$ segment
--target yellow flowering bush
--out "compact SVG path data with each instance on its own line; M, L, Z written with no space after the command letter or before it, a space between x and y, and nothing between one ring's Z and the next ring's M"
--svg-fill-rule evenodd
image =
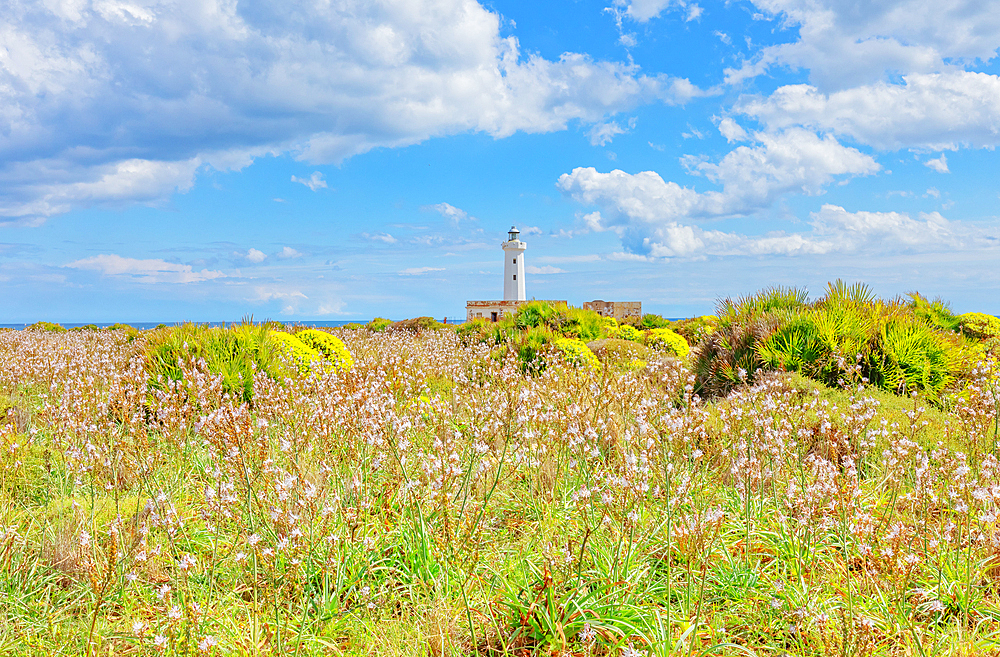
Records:
M983 313L976 312L964 313L958 317L962 331L971 336L983 340L994 338L1000 338L1000 318Z
M311 347L294 335L280 331L273 331L268 331L268 336L279 345L282 351L293 359L300 373L306 373L309 371L311 362L322 359L321 353L317 350Z
M649 330L646 337L646 342L650 347L670 353L680 358L686 357L690 351L690 346L685 338L670 329L663 328Z
M295 334L294 336L310 347L322 353L329 365L338 370L349 370L353 365L353 359L351 353L339 338L326 332L315 329L306 329Z
M642 333L632 325L625 324L619 325L616 324L608 329L607 333L609 338L619 339L633 341L640 341L642 337Z
M584 366L593 368L597 368L601 365L594 353L580 340L569 338L558 338L553 343L554 347L562 354L566 361L578 366Z

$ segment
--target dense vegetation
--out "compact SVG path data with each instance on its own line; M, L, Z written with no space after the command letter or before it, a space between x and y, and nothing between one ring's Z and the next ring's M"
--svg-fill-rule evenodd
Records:
M0 333L0 653L16 655L697 655L974 655L1000 652L1000 368L996 360L1000 320L977 312L955 316L942 301L876 299L865 287L837 284L811 302L801 290L776 289L719 304L717 315L676 322L648 314L631 327L576 309L532 302L501 322L445 327L423 318L327 331L270 325L61 331L52 324Z

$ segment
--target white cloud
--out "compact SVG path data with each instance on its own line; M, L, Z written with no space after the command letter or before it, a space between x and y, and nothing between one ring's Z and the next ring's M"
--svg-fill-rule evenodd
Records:
M261 286L255 288L256 296L253 300L265 302L275 300L309 299L306 295L298 290L286 290Z
M362 233L361 235L366 239L383 242L387 244L392 244L397 242L397 239L390 234L386 233L375 233L377 234Z
M261 251L254 248L250 248L247 253L245 257L250 261L255 263L259 263L264 261L267 257L267 255Z
M208 270L194 271L192 266L167 262L161 259L134 259L112 254L102 254L66 263L65 267L77 269L97 271L106 276L114 276L129 277L138 283L189 283L206 281L226 276L221 272Z
M601 259L600 255L594 254L583 254L585 255L562 256L541 256L534 258L535 261L543 263L551 263L558 264L562 263L591 262L598 261Z
M410 268L404 269L399 272L400 275L412 276L413 275L421 275L426 273L440 271L444 271L444 268L426 267L416 267L414 268Z
M738 141L743 141L747 139L747 132L730 117L725 117L720 122L718 127L721 134L731 143Z
M879 166L870 156L840 144L831 136L821 137L801 129L791 129L778 134L758 133L753 134L755 145L738 147L717 163L687 156L683 161L692 173L699 174L722 186L722 191L699 192L662 179L656 172L648 171L632 174L619 170L602 173L591 167L579 167L559 178L557 186L563 193L582 203L599 206L610 218L597 214L587 215L586 222L593 229L602 228L636 229L639 234L632 237L642 240L643 227L684 218L744 215L769 207L778 197L789 192L822 193L824 186L840 175L865 175L878 171Z
M0 217L42 218L87 205L130 201L153 202L190 188L199 165L238 170L262 155L288 153L310 163L336 163L374 148L406 146L439 136L476 130L500 139L519 131L536 133L565 129L570 122L596 123L641 104L658 101L677 105L707 93L684 79L645 75L631 63L599 62L583 54L565 53L554 61L521 52L515 36L501 36L500 16L472 0L391 0L381 3L347 0L331 3L291 0L275 5L218 0L117 3L31 3L14 0L6 6L0 32L0 164ZM323 186L320 178L302 182L315 191Z
M90 166L68 162L62 159L42 159L24 162L0 163L0 217L34 223L49 216L69 211L72 207L87 207L97 204L113 205L132 202L157 203L176 191L185 192L193 185L196 172L202 162L198 157L182 161L154 161L142 159L131 159ZM0 161L2 159L4 136L0 130ZM0 119L4 100L0 94ZM0 75L0 91L4 88Z
M615 121L608 122L595 124L587 133L591 144L595 146L604 146L612 141L615 135L624 134L628 131L623 128Z
M328 188L327 182L325 181L322 172L316 171L307 179L298 177L294 175L291 176L291 181L302 184L314 192L322 188Z
M459 225L461 221L470 220L476 221L475 217L469 215L466 211L456 207L448 203L443 202L436 204L422 207L421 209L431 211L436 211L449 220L455 226Z
M940 173L949 173L949 169L947 164L947 160L945 154L943 154L938 158L930 159L923 163L928 167Z
M756 6L788 27L798 27L796 41L767 47L737 70L727 70L729 82L734 83L765 72L770 66L781 65L808 69L811 82L826 91L873 83L883 77L885 73L928 73L944 71L957 63L993 59L1000 44L1000 0L896 0L892 2L857 2L853 0L752 0Z
M302 253L293 248L288 246L284 246L280 252L278 252L277 257L285 259L299 258L303 255Z
M883 150L910 148L933 150L955 149L962 145L980 148L992 148L1000 144L1000 76L962 71L954 71L941 74L912 74L904 76L902 85L880 82L827 94L810 85L791 85L780 87L768 98L743 98L736 110L756 118L773 130L797 125L816 130L833 132Z
M525 265L525 272L528 274L553 274L566 273L565 270L551 266L540 266Z
M916 219L905 213L889 212L849 212L840 206L825 204L819 212L810 213L810 230L796 233L777 231L763 235L752 235L704 229L698 226L672 221L657 225L647 232L640 247L627 253L612 254L612 259L634 258L685 258L751 256L782 256L873 253L883 254L953 252L958 249L1000 249L1000 231L983 230L972 225L947 220L937 212L920 213Z

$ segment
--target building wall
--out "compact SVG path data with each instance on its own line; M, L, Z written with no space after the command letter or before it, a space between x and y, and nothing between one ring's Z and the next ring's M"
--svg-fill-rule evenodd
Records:
M641 319L642 313L641 302L635 301L614 301L608 302L601 300L596 300L583 303L583 309L588 310L592 310L603 316L614 318L618 320Z

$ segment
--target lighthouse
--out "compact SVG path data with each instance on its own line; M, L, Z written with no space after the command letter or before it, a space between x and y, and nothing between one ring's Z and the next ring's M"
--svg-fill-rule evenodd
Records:
M528 245L519 239L519 230L513 225L508 233L509 239L501 244L505 256L504 273L504 293L503 300L508 301L526 301L523 254Z
M502 300L468 300L466 306L466 317L467 321L480 320L496 322L517 312L518 307L527 302L525 280L524 252L528 245L519 239L519 230L513 225L508 232L508 239L500 244L504 254L504 283ZM548 303L565 306L568 304L564 299L560 301L548 301Z

